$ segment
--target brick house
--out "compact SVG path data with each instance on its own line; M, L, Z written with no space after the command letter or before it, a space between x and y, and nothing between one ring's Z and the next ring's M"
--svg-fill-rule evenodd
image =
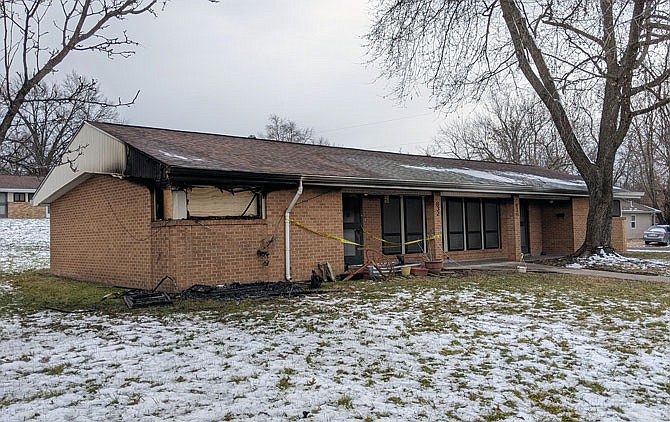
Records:
M423 259L422 251L456 260L495 258L518 260L524 254L570 254L583 242L588 201L585 184L577 177L537 167L461 160L343 148L287 143L258 139L101 123L85 123L72 141L71 150L84 149L71 165L58 166L42 181L34 202L51 205L51 272L57 275L129 287L152 288L165 274L174 277L180 290L195 284L308 279L317 262L329 262L337 273L363 260L360 248L332 238L344 238L391 256L402 255L411 262ZM624 250L626 238L624 218L613 217L613 247ZM617 198L639 198L638 194L615 188Z
M47 218L49 215L48 206L44 205L40 206L33 206L31 203L34 194L41 181L41 178L32 176L0 175L0 218Z

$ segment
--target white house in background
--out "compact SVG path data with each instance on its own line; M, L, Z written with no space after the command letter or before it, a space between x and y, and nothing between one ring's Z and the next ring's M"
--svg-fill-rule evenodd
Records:
M641 239L645 230L658 222L658 217L661 213L661 211L652 207L644 205L631 201L621 200L621 215L626 218L627 226L628 228L627 233L627 239Z
M0 175L0 218L49 218L48 205L33 206L31 203L34 194L42 179L38 177L30 176Z

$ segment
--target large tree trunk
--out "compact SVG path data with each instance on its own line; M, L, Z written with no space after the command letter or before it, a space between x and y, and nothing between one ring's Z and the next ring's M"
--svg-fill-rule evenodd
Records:
M589 210L586 225L586 234L584 242L580 248L573 254L576 256L595 253L601 248L606 252L613 252L614 250L611 244L612 225L611 214L611 209L613 198L613 193L612 184L607 177L599 177L600 180L595 180L588 183L589 187Z

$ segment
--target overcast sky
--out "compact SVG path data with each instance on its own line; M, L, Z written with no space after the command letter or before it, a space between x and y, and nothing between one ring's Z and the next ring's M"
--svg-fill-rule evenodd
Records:
M87 53L72 53L60 71L76 70L99 81L105 95L111 98L131 98L137 90L141 91L135 106L122 112L122 119L131 124L246 136L262 132L271 113L296 121L302 127L312 127L317 135L323 136L340 146L417 153L430 143L446 117L433 111L426 95L400 105L392 98L386 98L391 89L386 81L376 79L379 73L374 67L365 65L364 35L372 18L365 0L222 0L218 5L202 0L172 0L156 19L150 15L131 18L122 23L130 37L142 43L132 58L108 60L106 56Z

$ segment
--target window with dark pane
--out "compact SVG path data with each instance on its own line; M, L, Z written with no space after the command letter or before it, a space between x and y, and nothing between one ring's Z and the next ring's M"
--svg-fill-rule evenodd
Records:
M470 250L482 249L481 217L481 204L479 199L466 199L465 202L466 227L467 233L467 249Z
M447 215L448 248L451 251L455 251L464 250L464 238L463 215L463 203L462 199L450 199L446 201Z
M483 200L484 228L484 243L486 249L493 249L500 248L499 219L499 208L498 201L494 200Z
M13 197L14 202L25 202L26 200L26 194L24 193L15 193L14 192Z
M419 240L424 238L423 203L423 197L404 197L405 239L404 237L404 242L409 242ZM405 253L419 253L424 252L424 245L422 241L417 243L411 244L405 246Z
M383 250L385 254L402 254L402 248L401 221L400 196L386 196L382 198L382 238L391 243L383 243ZM392 244L392 243L399 244L396 246Z

